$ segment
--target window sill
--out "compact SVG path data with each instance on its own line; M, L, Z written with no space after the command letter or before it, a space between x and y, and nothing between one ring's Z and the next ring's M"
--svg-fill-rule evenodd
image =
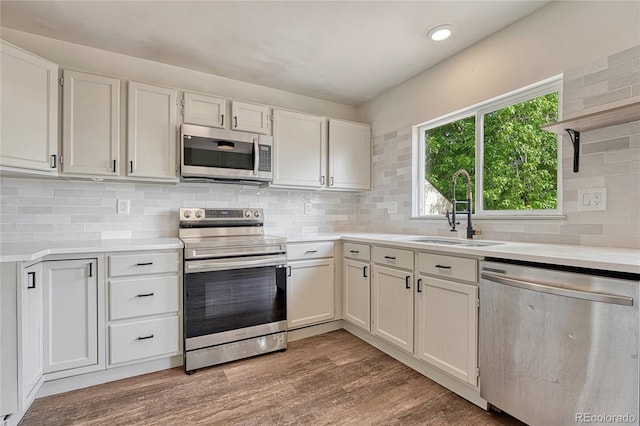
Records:
M495 220L525 220L530 221L541 220L545 221L549 220L560 221L565 221L568 216L561 214L555 214L551 215L472 215L472 221ZM409 220L441 221L444 220L446 221L446 217L443 215L429 215L427 216L411 216ZM467 216L459 216L457 218L464 222Z

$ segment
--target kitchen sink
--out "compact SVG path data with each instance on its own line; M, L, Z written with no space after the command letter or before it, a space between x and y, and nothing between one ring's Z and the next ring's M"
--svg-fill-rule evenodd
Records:
M467 246L482 247L498 245L505 244L502 242L478 241L476 240L466 240L444 239L428 237L417 237L413 238L409 238L404 240L417 243L428 244L442 245L463 246Z

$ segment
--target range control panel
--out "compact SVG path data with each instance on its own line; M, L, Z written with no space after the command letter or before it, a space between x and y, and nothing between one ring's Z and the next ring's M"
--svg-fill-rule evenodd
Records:
M195 208L180 208L179 213L180 222L192 222L205 221L213 223L227 223L233 221L239 221L246 222L248 221L262 223L263 221L263 209L259 208L227 209Z

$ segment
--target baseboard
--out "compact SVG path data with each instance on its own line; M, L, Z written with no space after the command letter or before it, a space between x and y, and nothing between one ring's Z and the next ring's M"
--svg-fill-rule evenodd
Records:
M341 329L343 328L343 320L337 320L330 322L314 325L292 330L288 330L287 337L287 341L295 341L314 336Z
M488 402L481 398L479 389L464 383L419 360L412 355L390 344L362 329L346 321L343 324L343 328L350 333L392 357L467 400L485 410L488 408Z
M47 381L43 383L36 395L36 399L43 397L88 387L122 379L180 366L183 364L183 357L181 353L180 355L134 364L118 367L114 367L104 370Z

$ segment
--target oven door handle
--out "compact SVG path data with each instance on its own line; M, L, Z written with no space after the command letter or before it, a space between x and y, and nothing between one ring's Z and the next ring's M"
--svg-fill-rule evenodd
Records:
M201 272L251 268L265 266L283 266L286 261L281 255L267 258L251 260L243 260L229 261L228 259L222 260L193 260L185 262L185 274Z

